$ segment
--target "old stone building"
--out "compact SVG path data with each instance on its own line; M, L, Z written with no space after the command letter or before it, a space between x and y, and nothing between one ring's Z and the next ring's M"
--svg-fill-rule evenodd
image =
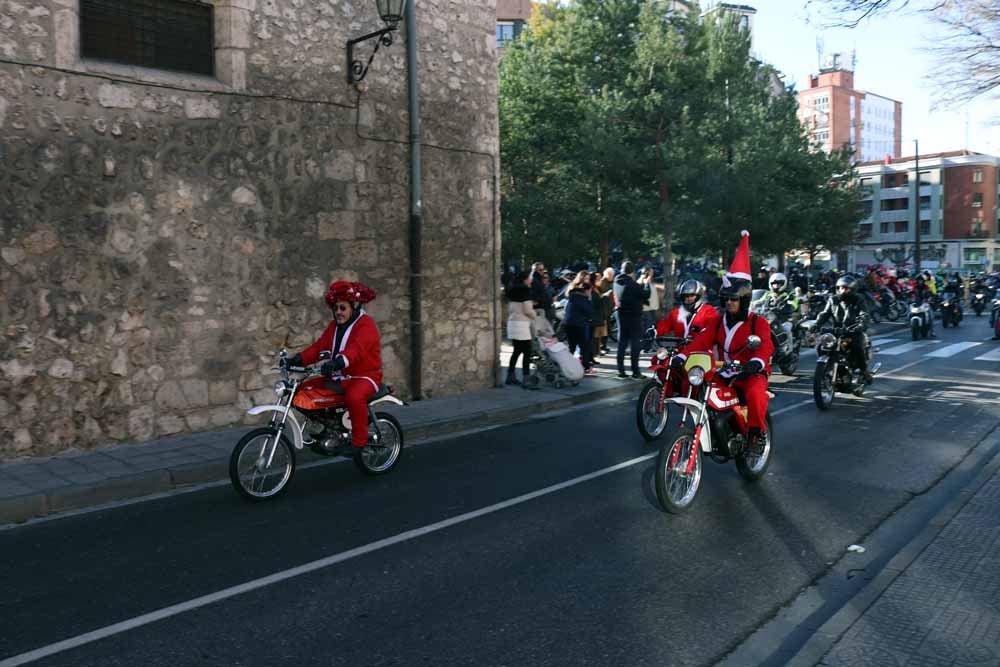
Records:
M116 441L135 441L238 423L250 405L273 401L274 355L283 345L295 352L317 336L330 318L321 296L334 278L360 279L380 295L370 308L381 328L386 378L406 392L410 349L406 31L401 23L393 45L380 48L360 94L346 81L346 41L382 27L372 0L211 0L207 47L200 50L185 30L162 30L134 43L117 44L124 30L148 29L127 13L201 4L178 0L0 0L0 458L34 455ZM423 124L424 394L441 395L492 386L498 349L496 167L497 142L495 4L489 0L410 0L416 2L418 56ZM169 68L129 63L130 50L158 50ZM199 61L178 74L166 43L178 58ZM366 62L374 42L356 47ZM104 27L87 24L97 15L110 23Z

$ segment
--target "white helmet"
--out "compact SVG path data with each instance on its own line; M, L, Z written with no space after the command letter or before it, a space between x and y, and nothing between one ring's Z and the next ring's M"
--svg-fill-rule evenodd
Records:
M787 284L787 277L782 273L776 272L770 277L769 284L770 288L775 291L780 291L784 290Z

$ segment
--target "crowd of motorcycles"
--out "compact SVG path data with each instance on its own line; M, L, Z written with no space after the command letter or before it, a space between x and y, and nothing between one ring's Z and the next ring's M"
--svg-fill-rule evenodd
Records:
M700 487L704 457L719 463L734 461L741 476L751 482L761 478L769 465L773 446L771 417L767 415L767 436L762 446L751 449L747 435L747 408L730 384L740 369L732 362L714 363L708 354L690 354L682 369L671 368L671 360L691 338L654 337L653 376L641 391L636 404L636 421L639 432L648 442L658 439L672 422L679 428L673 439L661 447L657 462L655 480L657 498L666 511L679 514L691 506ZM896 322L908 315L913 341L931 336L934 318L940 318L942 327L959 326L963 316L963 297L945 286L938 294L926 300L903 288L897 293L886 287L877 293L862 292L867 316L838 326L832 323L817 330L815 317L825 308L832 294L829 290L812 288L802 296L797 309L785 302L766 299L767 290L755 290L751 298L751 309L769 322L774 348L771 365L785 375L795 375L803 347L816 348L817 358L813 378L813 397L818 410L830 410L837 393L861 396L881 364L870 361L874 349L866 333L867 320ZM978 318L990 307L990 325L996 338L1000 340L1000 278L994 275L974 282L967 302ZM861 335L869 376L849 362L852 340ZM747 346L754 350L762 343L757 336L751 336ZM684 383L671 375L682 372Z

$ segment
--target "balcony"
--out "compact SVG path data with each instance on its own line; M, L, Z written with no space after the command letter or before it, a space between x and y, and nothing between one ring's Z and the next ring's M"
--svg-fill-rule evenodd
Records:
M879 214L879 222L895 222L908 221L912 219L912 212L908 209L901 209L903 210L880 211Z
M880 191L880 199L895 199L909 197L910 193L910 189L908 185L895 187L883 188Z

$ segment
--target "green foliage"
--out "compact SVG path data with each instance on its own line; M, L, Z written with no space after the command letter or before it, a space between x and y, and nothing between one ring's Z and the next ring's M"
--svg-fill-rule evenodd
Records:
M754 253L779 253L796 248L837 249L850 243L857 223L857 195L850 186L850 164L848 155L813 152L798 120L795 93L781 85L772 68L751 58L749 36L739 28L733 15L713 13L700 18L696 7L688 14L671 13L662 0L572 0L563 4L539 4L523 41L507 50L500 67L500 120L504 256L521 262L539 259L555 264L586 258L606 262L614 253L632 256L661 250L666 264L671 262L675 242L689 256L731 256L742 229L749 229Z

